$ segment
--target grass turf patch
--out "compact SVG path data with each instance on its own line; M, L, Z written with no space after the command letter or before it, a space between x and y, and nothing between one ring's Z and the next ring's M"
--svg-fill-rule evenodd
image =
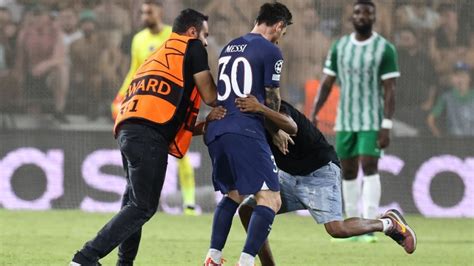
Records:
M417 233L418 239L417 249L413 255L407 255L402 248L381 233L377 234L379 241L373 244L363 243L332 243L323 226L315 223L312 218L293 215L277 216L270 237L271 245L278 265L472 265L474 258L474 219L429 219L418 216L408 216L407 220ZM101 227L111 218L113 214L104 214L86 213L79 211L52 211L40 212L0 210L0 265L67 265L75 251L94 236ZM209 244L212 216L208 214L196 217L166 215L161 213L154 216L151 221L144 226L141 243L136 265L202 265ZM234 265L238 259L245 240L244 230L236 217L224 251L224 256L230 265ZM100 261L104 265L115 265L116 256L116 250Z

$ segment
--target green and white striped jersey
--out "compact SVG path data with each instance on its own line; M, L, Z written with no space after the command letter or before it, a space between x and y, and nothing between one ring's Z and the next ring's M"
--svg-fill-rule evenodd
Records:
M379 130L383 117L384 102L381 81L400 76L397 54L395 47L384 38L374 32L372 36L367 40L362 42L356 40L355 33L344 36L334 43L333 43L327 58L323 72L328 75L336 76L340 84L341 90L337 114L335 129L337 131L358 131Z

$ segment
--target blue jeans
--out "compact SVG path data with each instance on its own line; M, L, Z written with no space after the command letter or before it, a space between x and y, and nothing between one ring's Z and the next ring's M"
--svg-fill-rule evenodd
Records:
M305 176L297 176L291 175L281 170L279 172L280 193L282 205L278 213L279 214L301 210L308 210L317 223L324 224L333 221L338 221L343 220L342 211L342 204L341 181L340 168L335 164L331 162L326 165ZM244 204L255 206L256 202L251 196L245 200Z
M121 210L100 230L95 238L85 244L84 248L80 252L92 261L96 261L110 253L114 248L120 245L119 250L119 264L131 264L135 258L137 253L141 235L141 228L155 213L158 207L161 192L166 172L168 155L168 143L160 134L151 128L140 124L125 124L121 126L117 139L123 159L123 166L126 173L127 181L127 186L123 197Z

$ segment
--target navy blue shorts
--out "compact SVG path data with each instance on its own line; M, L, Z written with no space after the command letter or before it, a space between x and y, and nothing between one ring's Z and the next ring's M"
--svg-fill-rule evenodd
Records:
M208 148L213 167L212 179L215 190L225 194L233 190L237 190L240 195L247 195L254 194L262 190L279 191L278 171L268 143L265 141L237 134L228 133L218 137L208 145Z

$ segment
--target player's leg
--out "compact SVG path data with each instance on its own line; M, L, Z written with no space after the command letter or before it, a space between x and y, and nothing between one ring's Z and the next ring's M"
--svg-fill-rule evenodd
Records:
M362 194L363 209L362 216L367 219L375 219L379 215L378 210L380 202L381 194L381 187L380 176L377 169L378 165L378 157L368 156L360 156L360 160L364 175L363 177Z
M359 217L360 215L358 204L361 192L361 188L357 179L359 164L359 160L357 154L357 133L353 132L336 132L336 151L341 161L342 173L342 190L346 217Z
M262 246L259 251L258 254L262 266L272 266L276 265L273 256L269 243L268 239L267 238ZM246 231L247 232L250 219L252 215L253 209L254 207L247 205L243 204L239 209L239 216L242 223Z
M267 239L276 214L280 208L281 204L280 195L278 191L262 190L255 194L255 199L257 203L253 211L248 224L247 237L239 262L240 266L254 265L255 257Z
M81 264L93 264L105 256L121 243L127 239L138 230L154 215L157 209L166 171L168 154L168 145L166 140L161 136L140 125L124 125L120 131L118 137L120 149L127 159L128 175L131 188L134 193L129 194L129 203L118 212L98 233L94 239L86 243L84 247L74 257L73 262ZM88 262L82 263L76 259L86 257Z
M224 247L229 233L231 228L234 215L243 199L243 196L239 195L238 190L231 190L228 194L224 196L218 204L214 213L212 228L211 237L210 247L205 261L205 265L218 265L222 264L222 251Z
M296 186L296 179L292 176L285 172L281 170L278 172L279 177L280 191L281 203L282 201L281 207L277 214L281 214L298 210L306 209L299 200L294 193L294 189ZM246 198L239 209L239 216L244 227L247 232L248 226L254 207L257 206L257 203L254 196L249 196L251 197ZM258 254L262 266L272 266L276 264L270 247L268 239L267 239L262 246Z
M363 179L362 191L363 211L363 217L367 219L375 219L379 215L378 211L381 194L381 187L380 176L378 172L378 162L381 152L377 145L378 132L375 131L358 132L358 148L360 156L360 161L364 176Z
M245 244L239 260L239 265L243 266L250 265L254 265L255 257L269 234L276 213L280 209L281 203L280 192L280 187L278 177L278 170L275 163L269 146L266 141L252 138L247 138L245 142L247 149L244 158L239 158L241 164L239 169L246 168L247 172L243 171L237 180L237 184L240 194L254 194L257 203L251 216L248 227L247 236Z
M213 184L216 191L220 191L224 196L217 205L214 214L211 236L210 247L203 265L222 265L222 251L225 245L232 223L233 218L243 197L241 197L236 189L235 178L236 173L233 171L237 169L231 162L233 162L233 153L237 152L233 146L235 140L231 134L226 134L219 137L213 142L208 145L209 152L213 166Z
M358 157L350 157L352 158L341 159L342 175L343 178L342 183L343 198L344 202L345 213L346 217L360 217L359 205L358 204L360 199L361 191L360 183L358 182L357 177L359 161Z
M380 177L377 170L378 160L381 152L377 145L378 131L362 131L357 133L357 153L359 156L359 160L363 170L362 191L361 196L363 208L362 217L368 219L376 219L378 215L378 211L381 194L381 190ZM365 242L376 242L377 238L371 233L361 237L359 240Z
M185 215L196 215L195 204L195 179L194 170L192 166L188 156L184 156L182 159L178 160L178 169L179 179L181 190L183 202L183 211Z

